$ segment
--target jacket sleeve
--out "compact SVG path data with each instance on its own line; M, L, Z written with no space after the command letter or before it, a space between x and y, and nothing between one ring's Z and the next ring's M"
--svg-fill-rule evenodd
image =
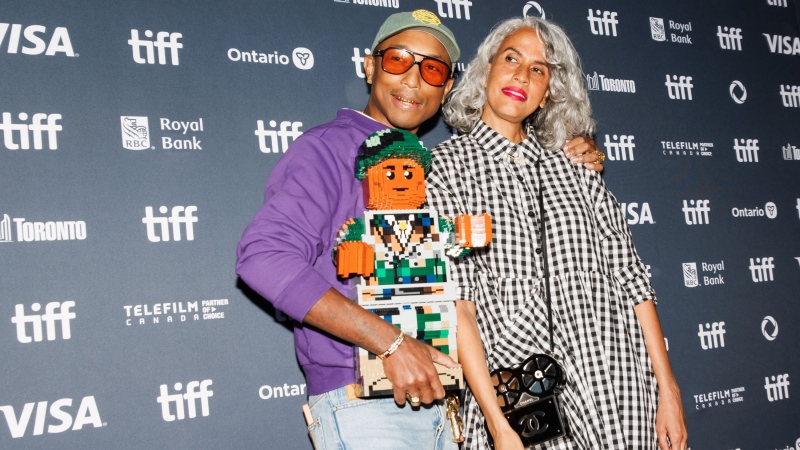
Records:
M244 232L238 246L236 272L249 286L279 309L297 321L301 321L316 302L332 286L314 266L318 258L331 258L323 252L332 245L324 241L333 235L332 226L337 228L342 224L332 224L331 219L341 198L341 182L334 153L321 139L305 134L294 142L273 171L265 188L264 203Z

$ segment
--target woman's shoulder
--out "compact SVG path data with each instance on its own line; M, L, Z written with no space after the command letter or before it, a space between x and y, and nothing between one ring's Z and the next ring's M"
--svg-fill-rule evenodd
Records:
M476 144L469 134L462 134L446 140L434 147L431 151L431 153L434 159L445 160L450 160L463 159Z

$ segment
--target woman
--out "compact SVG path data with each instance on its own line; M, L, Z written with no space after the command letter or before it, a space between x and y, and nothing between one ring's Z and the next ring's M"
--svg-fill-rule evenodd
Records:
M463 213L492 215L494 239L490 247L453 264L452 276L458 283L458 353L469 388L465 398L466 450L489 448L487 431L498 449L523 449L522 442L501 413L488 371L517 365L533 354L550 350L544 280L547 258L552 315L554 356L566 372L567 381L559 400L571 437L554 440L535 448L580 449L686 449L686 429L678 386L671 371L655 306L655 297L618 205L597 173L572 163L558 149L573 135L593 136L594 123L576 52L562 29L546 21L534 18L515 18L498 25L481 45L459 85L453 90L444 108L445 120L464 134L433 149L433 169L427 179L429 204L449 218ZM544 249L540 232L542 216L547 229ZM543 191L540 212L539 191Z

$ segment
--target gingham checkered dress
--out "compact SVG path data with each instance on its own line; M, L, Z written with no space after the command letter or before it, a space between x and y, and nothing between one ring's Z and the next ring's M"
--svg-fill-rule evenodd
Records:
M518 364L533 353L545 353L549 348L547 310L544 295L538 197L541 180L545 212L556 357L569 377L560 401L572 439L556 439L535 449L657 449L655 419L657 404L657 387L645 343L633 306L655 296L618 204L597 173L571 163L561 151L543 151L532 136L517 146L480 121L471 133L439 144L433 151L433 168L427 179L429 205L438 209L443 217L484 213L492 215L493 240L490 246L451 263L451 276L458 284L459 298L476 302L477 321L490 370ZM468 389L465 398L466 450L489 448L483 416ZM537 181L537 161L542 179Z

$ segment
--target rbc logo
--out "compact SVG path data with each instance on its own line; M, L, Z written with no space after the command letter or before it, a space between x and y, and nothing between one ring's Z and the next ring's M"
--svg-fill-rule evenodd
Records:
M122 143L125 149L134 150L142 150L150 148L149 130L148 117L144 116L121 116Z
M43 37L47 31L46 27L39 25L31 25L23 28L21 24L14 24L0 23L0 47L5 41L5 37L8 36L7 54L17 54L20 50L22 54L31 55L40 55L43 53L47 56L53 56L57 53L63 53L67 56L71 57L75 56L67 29L63 27L56 27L47 45ZM21 37L33 46L29 46L23 45L20 49L19 45Z
M64 302L51 302L46 305L44 314L33 314L25 315L25 305L21 304L15 305L15 316L11 318L11 322L16 324L17 338L20 343L41 342L43 339L43 330L42 323L45 322L45 328L48 341L53 341L57 339L57 335L56 326L57 322L61 322L61 335L62 339L67 340L71 338L71 334L70 321L76 318L76 313L69 310L75 307L75 301L66 301ZM30 310L37 313L42 309L40 303L33 303ZM28 334L27 323L32 325L33 338Z
M155 64L155 49L157 49L158 59L158 64L162 65L166 65L167 61L167 56L166 49L170 50L171 65L179 65L179 49L183 48L183 44L177 42L183 35L180 33L162 31L157 33L155 41L142 39L139 38L139 31L135 29L131 29L131 38L127 41L132 48L133 60L138 64ZM154 33L150 30L145 30L144 35L148 38L152 38ZM141 48L145 48L145 57L143 58L141 52Z
M629 226L630 225L653 224L655 223L650 209L649 203L645 202L641 204L641 209L637 202L633 202L631 203L620 203L620 208Z
M153 206L147 206L145 209L145 216L141 221L146 225L147 231L147 237L150 242L166 242L170 241L170 233L168 224L172 223L172 239L175 241L181 241L181 224L185 224L186 234L186 239L190 241L194 240L193 223L198 222L198 217L192 215L197 211L197 206L176 206L172 208L170 217L153 217ZM169 209L165 206L161 206L158 211L162 214L166 214ZM156 234L156 224L159 225L160 234Z
M160 394L157 398L157 403L161 404L162 416L163 420L168 422L185 419L186 413L184 406L185 399L189 419L197 417L197 409L196 400L200 399L201 412L203 417L209 416L209 398L213 396L213 392L207 388L212 385L212 380L209 379L201 381L191 381L186 384L186 393L181 393L183 386L180 382L174 384L175 394L169 394L169 387L165 384L160 385ZM175 414L172 413L171 403L175 405Z

